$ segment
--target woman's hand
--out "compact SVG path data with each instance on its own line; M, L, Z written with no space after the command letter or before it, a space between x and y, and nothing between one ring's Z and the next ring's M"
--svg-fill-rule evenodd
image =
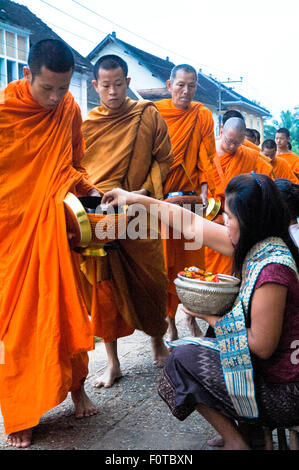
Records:
M206 321L210 326L214 327L217 321L223 317L215 315L201 313L197 313L190 311L183 306L182 307L182 311L187 315L201 319Z
M145 196L149 196L149 192L145 189L143 189L139 190L133 191L133 193Z
M100 197L101 195L98 191L97 189L93 188L90 192L89 190L88 196L95 197Z
M129 192L119 188L112 189L114 190L109 191L103 195L102 200L102 204L108 204L113 206L122 205L127 205L133 204L137 202L139 198L139 193Z

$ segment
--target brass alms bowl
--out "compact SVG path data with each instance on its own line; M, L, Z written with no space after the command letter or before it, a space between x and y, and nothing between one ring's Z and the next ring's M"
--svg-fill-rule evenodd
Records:
M208 206L205 212L205 218L211 221L215 219L215 218L218 214L221 208L221 199L209 198L208 202Z
M101 207L101 197L87 197L77 198L73 193L68 193L64 201L66 219L67 231L73 235L70 241L70 247L85 256L106 256L107 254L104 249L105 245L116 240L126 233L128 223L127 206L122 206L118 208L113 208L112 212Z

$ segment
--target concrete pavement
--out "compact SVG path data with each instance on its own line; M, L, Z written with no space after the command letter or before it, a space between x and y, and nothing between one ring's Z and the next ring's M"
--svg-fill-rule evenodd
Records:
M29 450L123 450L167 450L172 451L212 449L206 446L206 440L216 434L214 430L198 413L194 413L182 423L173 417L168 408L157 393L157 386L162 370L152 364L151 343L150 338L141 332L137 331L131 336L119 340L119 354L123 374L123 378L110 389L95 389L92 385L95 378L100 375L105 368L106 360L105 348L103 342L97 342L95 350L90 353L90 371L86 383L86 389L88 394L98 407L99 413L95 416L78 421L73 414L73 405L70 396L60 405L43 416L39 426L34 430L33 443ZM180 336L186 336L188 332L184 320L184 314L178 311L178 324ZM0 414L0 450L10 449L6 444L2 419ZM201 326L205 327L204 321Z

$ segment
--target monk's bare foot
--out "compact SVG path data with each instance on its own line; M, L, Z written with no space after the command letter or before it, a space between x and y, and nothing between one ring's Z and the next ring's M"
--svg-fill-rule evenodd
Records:
M88 417L97 414L98 412L97 408L91 400L90 400L85 391L84 386L81 386L78 390L71 392L72 399L75 407L75 414L76 418L81 419L85 417Z
M99 388L103 387L106 388L111 388L115 382L115 381L119 380L122 376L122 373L119 364L114 364L116 365L108 365L103 375L96 379L94 383L93 384L94 387Z
M170 341L174 341L178 339L178 331L175 322L175 318L169 317L168 315L167 320L168 324L168 328L167 332L168 334L168 338Z
M225 445L223 438L219 435L207 441L207 444L212 447L224 447L224 443Z
M169 351L165 344L163 340L163 338L157 338L152 337L151 339L152 343L154 364L160 367L164 366L169 355Z
M191 315L186 315L186 322L190 331L191 336L196 337L204 336L203 335L203 333L196 320L196 318L189 316Z
M6 440L8 445L18 448L26 448L30 446L32 442L32 429L33 428L29 429L13 433L12 433L8 435Z

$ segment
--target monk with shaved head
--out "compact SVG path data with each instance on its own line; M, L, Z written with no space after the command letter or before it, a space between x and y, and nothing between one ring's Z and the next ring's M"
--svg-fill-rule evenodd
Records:
M82 118L79 107L68 90L74 70L74 60L72 52L66 44L59 40L47 39L39 42L31 48L23 79L9 84L3 92L3 100L0 104L0 172L1 176L0 195L1 212L0 221L0 403L8 445L19 448L30 447L32 440L32 431L39 423L41 416L61 403L71 391L77 419L97 413L95 405L89 400L84 390L84 382L88 373L88 351L95 347L87 311L78 282L77 256L69 247L63 201L69 191L77 195L89 195L98 194L81 164L84 150L84 143L81 131Z
M220 137L216 141L216 146L217 154L214 160L214 170L215 196L221 199L221 212L214 221L224 225L223 215L225 190L228 183L232 178L238 175L252 172L261 173L271 177L272 167L258 156L255 151L243 145L246 133L246 126L243 118L233 117L226 121L221 131ZM215 273L228 274L232 274L232 259L218 253L207 247L205 251L206 270Z
M166 124L153 103L149 101L134 101L126 96L130 82L127 63L119 56L109 54L101 57L95 65L93 85L100 98L100 104L91 111L82 126L86 147L83 164L90 176L92 182L101 194L117 187L163 199L162 186L173 160L172 150ZM163 248L159 233L155 239L150 237L149 226L145 237L128 237L108 246L106 256L84 257L81 267L85 298L91 313L91 323L94 334L104 340L108 363L105 371L94 381L94 386L109 388L122 376L117 346L119 339L130 335L137 329L151 336L155 365L164 365L168 352L162 337L167 331L166 312L166 299L167 279L164 267Z
M277 155L285 160L289 165L298 178L299 176L299 156L290 150L290 133L288 129L284 128L280 128L277 132L275 136L275 140L277 147Z
M268 139L263 142L262 147L262 151L265 156L271 159L271 164L273 168L275 179L279 178L286 179L298 185L298 179L295 174L286 160L276 155L277 151L277 146L274 140Z
M197 89L197 72L193 67L187 64L181 64L174 67L166 84L172 98L162 100L155 103L162 116L167 124L174 154L174 159L164 184L163 190L165 198L169 193L181 191L193 191L201 196L204 209L208 203L208 190L213 190L213 159L215 155L215 141L213 116L210 110L201 103L193 100ZM185 250L185 239L171 239L163 240L166 266L169 281L168 294L168 319L169 327L168 332L171 340L175 340L178 336L175 320L176 313L179 302L173 281L177 277L177 273L188 266L196 266L204 269L204 249L198 250ZM195 318L190 317L189 326L192 336L197 336L201 334Z

